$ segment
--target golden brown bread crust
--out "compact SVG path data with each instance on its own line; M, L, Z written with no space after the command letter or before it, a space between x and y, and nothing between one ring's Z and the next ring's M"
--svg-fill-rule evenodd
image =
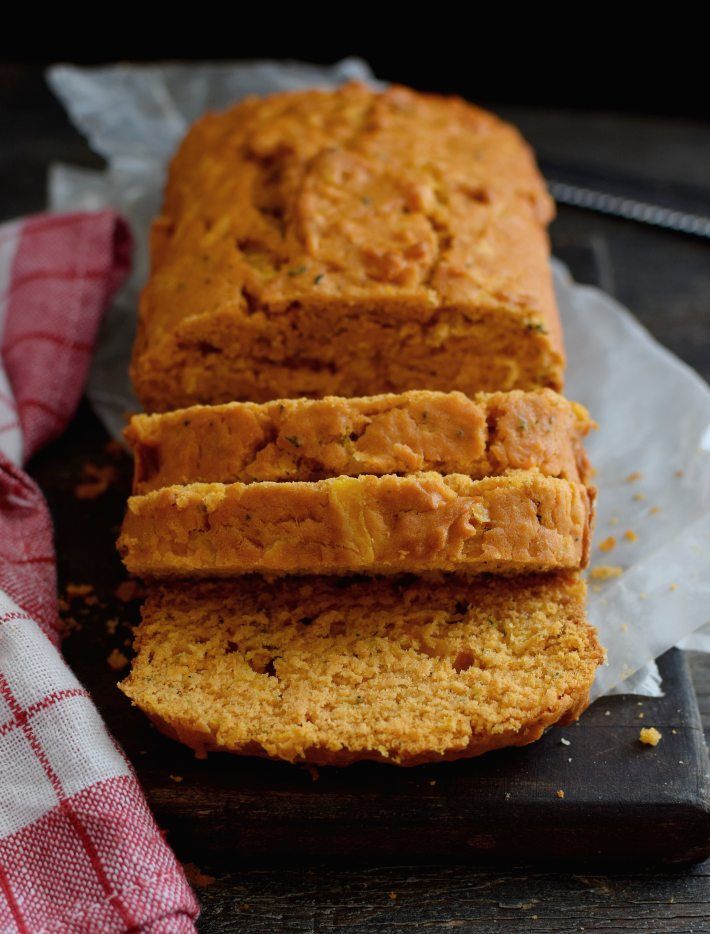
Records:
M193 126L172 163L162 214L152 228L152 275L143 295L132 372L135 388L147 410L166 410L196 403L362 394L423 388L466 392L562 385L562 340L548 265L549 248L545 228L553 209L528 147L512 127L460 99L419 94L399 86L380 92L352 83L335 91L306 91L247 100L221 114L208 114Z
M316 482L197 484L168 487L130 499L118 545L129 571L146 576L202 575L230 576L254 572L284 574L365 572L375 574L403 572L449 571L517 573L582 567L587 563L594 493L578 483L543 476L539 471L514 471L506 475L475 481L463 475L415 474L404 477L384 476L337 477Z
M228 582L177 582L150 590L135 643L137 654L130 674L120 687L166 733L192 747L199 755L214 750L339 766L366 758L408 766L477 755L493 749L532 742L550 725L570 723L586 708L590 686L604 654L584 614L585 586L579 576L558 574L512 579L439 577L433 580L300 578L270 581L246 578Z
M144 493L166 486L195 482L314 481L333 476L379 475L434 471L444 474L459 473L478 479L510 470L538 468L545 475L587 483L591 472L581 441L593 424L586 410L550 390L485 394L470 399L460 393L422 391L349 399L330 397L320 400L279 400L264 404L232 403L216 406L198 406L163 414L134 416L125 434L134 452L134 493Z

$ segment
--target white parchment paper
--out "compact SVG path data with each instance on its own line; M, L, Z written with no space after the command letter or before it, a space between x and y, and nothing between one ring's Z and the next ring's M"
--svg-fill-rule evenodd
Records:
M588 451L598 471L597 544L613 534L618 544L606 554L595 547L592 565L622 566L622 575L603 582L590 580L589 614L608 650L609 664L600 670L593 691L594 697L616 690L648 694L659 693L659 679L652 659L680 642L705 650L710 649L710 606L710 388L697 374L653 340L628 311L598 289L576 285L560 263L552 264L568 354L567 395L584 403L602 427L589 438ZM366 64L351 58L329 68L292 63L122 65L91 69L57 65L48 72L49 82L94 150L107 159L106 171L97 172L56 165L50 171L49 204L55 210L113 206L130 221L136 242L134 272L107 316L90 377L88 395L112 434L119 436L127 412L139 409L128 382L127 369L135 325L138 290L146 278L148 224L159 209L167 161L192 121L207 109L220 109L248 94L311 86L330 86L352 78L374 81ZM628 529L637 537L633 542L623 535Z

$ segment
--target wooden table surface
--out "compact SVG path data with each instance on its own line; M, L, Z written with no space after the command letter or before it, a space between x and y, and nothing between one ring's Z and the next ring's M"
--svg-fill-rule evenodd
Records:
M526 867L420 866L339 868L330 866L246 869L200 863L199 869L215 880L197 891L204 910L198 927L204 932L357 931L457 929L486 932L563 932L594 931L693 932L710 931L710 861L683 873L627 871L605 875ZM710 215L710 125L684 120L563 111L507 108L503 114L518 123L537 151L547 175L608 188ZM562 207L552 229L553 248L567 257L581 256L575 270L579 279L594 278L634 311L656 338L710 379L710 243ZM0 65L0 220L43 209L47 166L54 161L100 166L53 99L37 69ZM710 732L710 656L692 655L690 660L707 739ZM71 438L79 447L91 417L84 412ZM40 457L33 470L41 480L51 462L51 453ZM594 256L595 270L587 270L588 256Z

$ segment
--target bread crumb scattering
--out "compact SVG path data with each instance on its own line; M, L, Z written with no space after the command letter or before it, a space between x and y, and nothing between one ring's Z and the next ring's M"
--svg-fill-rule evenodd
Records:
M605 539L599 543L599 550L603 552L609 552L616 547L617 541L614 536L609 536Z
M110 485L116 482L118 475L115 467L111 465L99 466L91 462L83 464L82 473L82 481L74 489L74 494L77 499L84 500L94 499L106 492Z
M126 667L129 663L128 657L118 649L114 648L107 658L107 662L112 669L117 671Z
M633 483L639 481L643 477L642 473L638 471L631 472L626 478L626 483Z
M549 725L573 723L588 703L589 688L604 654L584 617L585 587L579 576L559 574L508 579L292 578L197 582L179 581L150 589L136 637L136 659L121 689L165 731L202 754L218 749L322 765L341 765L361 759L379 759L407 765L480 754L491 749L533 742Z
M565 798L565 791L562 789L560 789L556 791L556 796L561 799Z
M624 532L624 539L630 542L636 542L638 539L638 535L632 530L630 529Z
M203 888L211 885L216 881L216 877L207 874L200 871L196 865L191 863L183 863L182 867L189 883L196 888Z
M590 570L589 575L592 580L606 580L618 577L622 575L624 569L620 566L604 565L598 565Z
M655 727L645 727L640 730L639 739L642 744L653 746L657 746L663 736Z

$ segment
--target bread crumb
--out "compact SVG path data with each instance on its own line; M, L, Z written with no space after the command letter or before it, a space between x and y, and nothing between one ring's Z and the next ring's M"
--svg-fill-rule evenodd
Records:
M140 583L133 579L127 579L117 586L114 592L115 597L122 602L130 602L139 599L143 596L143 589Z
M82 481L74 489L74 494L77 499L84 500L94 499L106 492L109 486L117 481L117 473L114 466L108 465L101 467L88 461L82 467Z
M610 710L606 710L604 715L606 716L610 716L611 712Z
M173 782L180 783L183 781L183 776L170 774L169 777Z
M589 575L592 580L605 580L621 576L623 572L623 568L619 566L603 565L599 565L589 571Z
M618 525L620 520L618 516L614 515L610 518L609 523L611 525Z
M626 483L633 483L639 480L643 477L642 473L638 471L634 471L626 477Z
M638 595L640 600L646 600L647 598L647 594L644 592L640 592Z
M633 495L633 500L641 502L647 498L643 492L638 492Z
M630 542L634 542L638 540L638 535L634 531L629 529L624 534L624 539Z
M678 584L676 583L671 583L669 587L670 592L671 591L674 591L678 589Z
M107 661L110 667L115 671L121 670L129 664L129 660L125 654L118 649L114 648L108 656Z
M600 551L605 552L610 552L617 544L615 536L609 536L601 542L598 546Z
M624 633L628 632L628 628L629 628L627 623L621 623L620 626L620 630L623 634Z
M643 719L645 716L646 715L642 712L640 712L637 716L638 719Z
M189 863L183 863L182 867L190 884L197 888L203 888L211 885L216 881L215 877L201 872L196 865Z
M559 788L556 792L556 796L562 800L565 796L565 791Z
M436 780L431 780L429 783L429 785L433 787L434 786L437 784Z
M65 587L65 594L71 599L82 597L82 598L87 597L92 595L94 590L93 585L87 584L67 583Z
M571 742L567 739L563 737L560 739L560 743L565 746L570 746Z
M683 477L684 475L684 471L683 469L679 469L675 471L675 475L678 477Z
M314 782L319 780L320 774L317 767L308 764L304 764L303 768L309 775L312 781Z
M661 507L657 506L653 506L655 507L651 507L649 511L649 515L656 515L661 512Z
M119 624L119 620L116 618L111 618L105 622L105 628L109 635L114 635Z
M672 729L671 732L673 735L677 735L678 731L676 729Z
M74 617L69 615L63 615L62 620L63 628L66 633L82 630L82 623Z
M392 891L388 893L388 898L391 900L396 900L397 898L397 893Z
M657 746L663 736L656 728L651 727L649 728L641 728L639 735L639 739L642 744L653 746Z

